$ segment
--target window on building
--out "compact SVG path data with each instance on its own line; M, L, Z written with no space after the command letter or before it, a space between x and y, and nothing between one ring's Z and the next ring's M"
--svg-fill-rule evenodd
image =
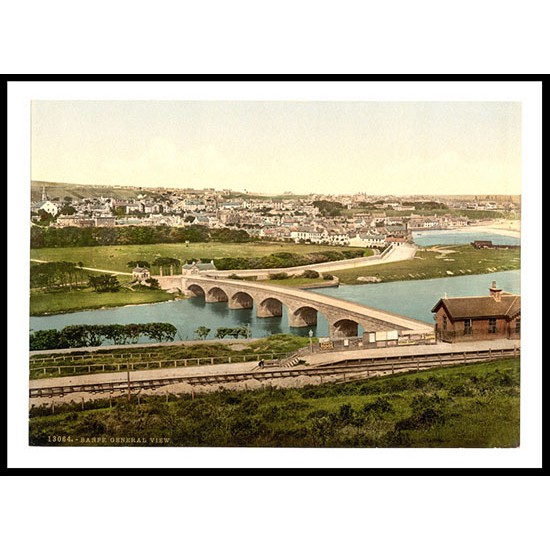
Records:
M497 327L496 324L496 319L489 319L489 323L488 332L491 334L495 334L496 332Z
M446 331L447 329L447 317L445 316L443 316L443 330Z
M472 334L472 321L471 319L468 319L464 320L464 333L465 335L469 335Z
M515 324L515 332L516 334L520 334L521 327L520 324L520 318L517 318Z

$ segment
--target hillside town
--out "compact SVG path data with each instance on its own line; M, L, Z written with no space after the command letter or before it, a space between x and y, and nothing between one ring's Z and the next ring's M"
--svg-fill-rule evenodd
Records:
M298 196L288 193L281 197L273 197L233 193L229 191L157 188L153 191L143 188L138 188L135 198L120 199L109 195L109 188L105 188L105 196L78 198L69 196L53 197L46 186L42 186L40 200L31 202L31 221L36 224L65 227L165 226L180 227L199 225L214 229L228 228L245 230L252 238L274 241L377 248L392 244L396 246L412 241L412 231L453 229L477 223L476 217L465 215L472 211L482 211L489 214L481 218L485 221L491 220L490 212L496 217L519 212L519 205L510 197L477 200L456 198L375 196L359 193L352 195L320 195Z

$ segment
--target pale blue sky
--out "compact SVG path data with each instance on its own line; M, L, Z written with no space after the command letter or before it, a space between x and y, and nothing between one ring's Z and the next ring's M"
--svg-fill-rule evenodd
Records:
M394 194L519 194L521 190L521 108L519 103L478 102L464 103L293 102L109 101L34 101L32 108L32 179L70 183L234 189L268 193L295 192Z

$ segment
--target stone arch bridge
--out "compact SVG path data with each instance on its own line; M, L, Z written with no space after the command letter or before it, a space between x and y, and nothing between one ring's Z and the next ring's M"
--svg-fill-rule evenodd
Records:
M336 298L314 293L309 291L266 284L208 276L173 276L158 278L162 288L167 290L176 288L188 295L203 295L206 302L227 302L230 309L252 309L255 303L257 317L282 317L283 307L287 308L290 327L304 327L317 325L317 314L323 315L328 322L331 338L341 338L357 336L359 327L363 328L364 332L397 331L400 335L413 333L424 334L433 332L432 325L403 316Z

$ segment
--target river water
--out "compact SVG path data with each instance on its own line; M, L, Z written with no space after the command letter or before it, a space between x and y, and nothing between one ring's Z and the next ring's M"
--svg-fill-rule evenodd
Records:
M424 231L413 231L412 236L415 244L422 247L436 245L468 244L476 240L490 240L493 244L506 245L520 245L520 238L511 236L500 235L479 229L477 230L472 229L471 231L436 230Z
M213 338L217 328L249 325L252 337L261 337L281 333L289 333L306 336L310 328L288 328L287 309L283 308L283 318L257 318L255 307L251 310L229 310L227 303L205 303L204 297L194 297L189 299L136 306L128 306L109 309L84 311L58 315L30 317L30 330L60 329L67 325L166 322L173 324L178 330L177 339L190 340L195 338L194 332L197 327L203 325L212 329L209 338ZM449 297L457 296L488 295L488 289L494 279L505 292L520 293L520 271L509 271L488 274L460 276L446 278L358 285L348 285L314 290L320 293L404 315L429 323L433 322L431 309L446 292ZM319 314L317 327L311 327L315 336L328 336L328 325L323 316Z

